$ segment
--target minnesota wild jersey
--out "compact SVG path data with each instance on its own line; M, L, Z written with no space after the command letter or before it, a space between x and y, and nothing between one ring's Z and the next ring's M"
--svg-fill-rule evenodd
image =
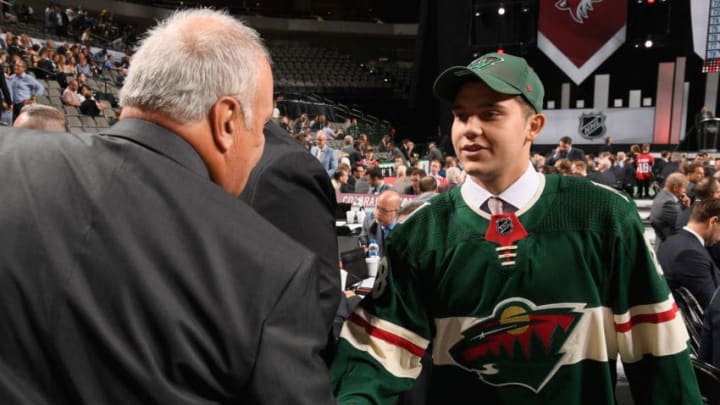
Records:
M651 249L647 244L635 204L611 190L582 178L546 176L530 203L513 214L490 215L468 204L461 186L438 196L392 231L373 291L357 308L344 325L339 349L330 371L340 404L393 404L397 394L410 388L420 372L420 361L431 340L433 367L429 383L430 404L615 404L616 359L622 361L636 404L701 404L701 400L687 350L687 332Z

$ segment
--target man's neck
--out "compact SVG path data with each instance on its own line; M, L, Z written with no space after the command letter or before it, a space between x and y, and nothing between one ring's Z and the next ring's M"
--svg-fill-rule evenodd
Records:
M698 236L704 241L706 240L705 235L706 230L706 226L704 223L700 223L691 221L687 224L686 228L694 233ZM707 244L706 241L705 244Z
M500 177L486 181L475 176L469 176L473 181L493 195L499 195L520 179L527 169L527 165L520 170L512 172L503 173Z

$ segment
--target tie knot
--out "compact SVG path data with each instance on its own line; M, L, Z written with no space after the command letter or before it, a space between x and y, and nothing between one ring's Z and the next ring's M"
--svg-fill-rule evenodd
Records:
M491 214L493 215L500 214L504 213L504 205L503 201L499 198L494 197L490 197L488 200L488 208Z
M517 211L516 207L506 202L500 198L494 196L487 199L480 208L484 211L494 215L506 213L513 213Z

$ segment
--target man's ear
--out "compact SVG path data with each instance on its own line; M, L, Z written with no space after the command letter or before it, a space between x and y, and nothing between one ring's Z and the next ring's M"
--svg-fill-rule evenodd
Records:
M229 97L222 97L216 101L211 109L209 115L209 123L213 136L213 140L216 147L222 154L230 149L235 139L235 134L243 128L238 128L244 121L244 117L240 103L235 98Z
M528 141L532 142L538 137L545 124L547 118L541 113L536 113L529 117L527 123L528 130L527 135Z

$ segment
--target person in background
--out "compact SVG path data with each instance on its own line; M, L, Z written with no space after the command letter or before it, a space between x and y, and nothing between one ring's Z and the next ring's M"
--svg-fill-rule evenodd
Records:
M14 122L23 106L37 102L37 97L44 95L44 88L34 77L26 73L26 63L21 59L15 62L14 69L14 74L9 77L8 84L13 102L13 122Z
M0 335L0 404L197 404L202 403L335 404L321 352L327 341L327 327L319 307L317 256L281 232L238 199L264 150L263 128L272 112L273 86L269 55L257 32L224 12L205 9L179 10L151 30L134 55L132 68L120 94L121 114L118 123L98 134L60 136L8 128L0 132L0 155L13 157L0 160L0 227L10 236L0 248Z
M384 252L385 244L386 239L394 229L397 224L398 215L401 205L401 199L400 194L392 190L387 190L378 196L373 216L366 216L359 239L359 244L367 249L367 247L374 238L379 247L379 255L382 256Z
M340 164L338 170L333 174L331 182L334 190L338 193L344 192L340 189L347 185L348 180L349 176L349 167L345 164Z
M676 234L681 229L678 225L678 217L682 211L688 208L691 203L690 199L686 193L688 181L686 177L680 173L673 173L667 177L664 187L653 200L649 217L651 225L656 235L656 241L655 243L657 251L662 242L672 235Z
M650 144L643 144L642 147L641 153L637 154L635 158L635 177L637 181L637 189L636 198L651 198L650 193L651 185L653 178L652 170L655 160L650 151Z
M338 151L328 145L328 135L323 129L316 131L316 141L317 145L312 147L310 153L317 158L325 169L328 176L331 177L337 169L339 162L338 155Z
M411 188L407 189L404 194L416 195L420 195L423 191L421 189L420 185L421 179L427 176L425 169L415 168L410 171Z
M549 154L546 160L548 165L554 165L558 160L565 159L571 161L581 160L586 161L585 154L583 150L572 145L572 138L565 136L560 139L558 146Z
M352 187L350 192L357 193L367 193L369 190L369 184L367 180L366 173L366 167L361 164L354 164L351 169L351 175L347 183Z
M613 141L612 137L608 136L603 137L604 144L600 146L600 152L605 152L612 153L613 146L612 148Z
M367 176L370 187L368 191L371 194L375 194L379 195L386 191L391 189L391 186L384 182L384 175L382 174L382 170L378 167L372 167L367 170Z
M331 367L333 387L339 404L393 403L398 394L411 388L422 370L421 361L430 345L433 372L429 375L427 404L463 404L470 398L493 404L615 404L616 360L621 359L636 404L701 404L701 398L688 352L688 336L683 320L644 236L644 227L633 202L612 190L573 176L540 175L529 165L530 147L546 124L542 110L544 89L540 79L523 58L490 52L463 66L447 68L434 83L435 96L452 105L453 120L451 134L455 151L468 177L463 185L435 197L430 204L422 206L394 230L388 239L373 290L355 309L343 327L339 348Z
M318 256L317 274L319 311L322 317L328 341L322 355L326 361L330 359L339 330L332 331L337 311L342 299L338 286L340 282L337 264L338 249L334 215L337 204L331 182L319 161L311 155L282 129L274 121L266 123L263 133L265 137L265 147L261 159L252 171L240 198L272 224L312 252Z
M613 185L606 183L605 177L602 176L601 173L596 170L590 170L585 162L581 160L571 162L571 173L579 177L586 178L599 184L607 185L608 187Z
M38 130L48 132L66 132L66 123L64 114L52 106L48 106L39 104L28 104L22 108L20 114L13 124L14 127Z
M1 68L0 71L0 106L4 111L8 111L12 110L13 106L12 96L8 87L6 78L5 73Z
M664 275L671 289L685 287L694 297L703 309L707 307L715 291L720 285L720 270L715 264L707 249L720 240L720 199L711 198L701 201L693 207L689 222L677 233L667 238L662 244L662 248L658 250L658 259L662 267Z
M696 185L705 175L704 169L701 163L688 163L683 167L683 171L688 181L686 193L688 197L692 200L694 199L694 189Z
M680 229L688 224L693 207L703 200L714 198L720 198L720 181L713 177L703 177L698 183L695 189L695 199L687 209L683 209L678 213L676 225L676 229ZM712 250L713 246L708 248ZM717 248L720 248L719 244Z

